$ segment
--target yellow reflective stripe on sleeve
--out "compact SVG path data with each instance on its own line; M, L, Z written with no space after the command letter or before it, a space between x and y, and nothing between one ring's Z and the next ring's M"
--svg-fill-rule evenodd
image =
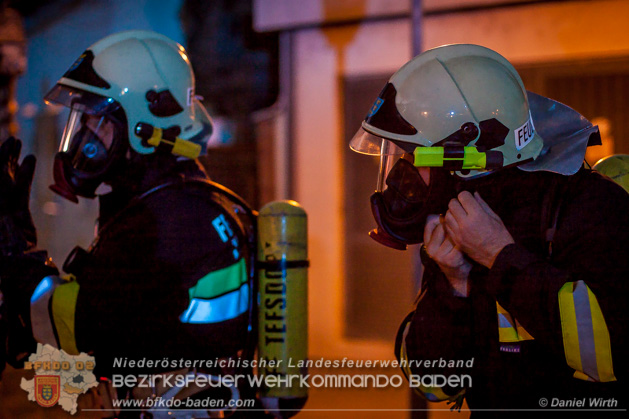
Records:
M575 370L574 377L579 379L600 382L617 381L614 376L609 333L601 310L596 297L583 280L573 282L569 282L563 285L558 294L564 349L567 364Z
M573 375L573 377L581 380L594 382L594 380L590 377L583 373L579 371L575 371Z
M574 304L572 300L571 291L565 287L571 287L571 283L567 283L559 290L559 304L561 324L565 356L567 364L579 374L582 370L579 343L575 310ZM575 375L576 378L582 378Z
M528 340L534 340L533 336L529 334L514 317L496 301L499 330L499 341L505 343L510 343Z
M613 370L613 366L611 350L611 345L609 333L602 311L594 294L588 287L588 293L592 319L594 336L596 359L596 364L598 368L599 378L601 382L605 382L616 381Z
M79 284L75 281L71 281L60 285L55 290L52 299L52 314L58 337L60 346L64 351L71 355L78 355L79 353L76 345L75 334L75 311L77 298L79 290Z

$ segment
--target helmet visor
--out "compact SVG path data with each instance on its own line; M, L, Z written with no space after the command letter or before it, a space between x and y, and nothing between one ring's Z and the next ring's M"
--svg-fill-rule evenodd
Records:
M350 148L354 151L362 154L379 156L386 155L391 155L398 156L414 150L418 145L408 143L408 146L401 142L394 142L370 133L362 128L360 128L349 143Z
M350 148L354 151L363 154L375 156L380 156L379 171L376 190L381 192L384 188L386 179L393 166L397 163L400 158L404 158L412 162L411 153L417 146L409 143L407 147L403 148L400 146L407 146L402 142L395 142L372 134L361 128L360 128L353 138L350 142Z
M65 106L69 108L81 109L85 113L95 115L99 115L110 114L117 110L120 106L118 102L111 98L74 88L61 84L56 84L50 92L45 96L44 101Z
M107 168L112 157L115 143L115 121L107 116L99 116L86 113L80 108L72 107L61 141L59 151L65 153L69 158L70 165L76 170L87 175L94 175L102 173Z

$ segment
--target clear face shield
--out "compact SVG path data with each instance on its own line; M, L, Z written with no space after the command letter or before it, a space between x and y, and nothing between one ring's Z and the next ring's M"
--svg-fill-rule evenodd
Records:
M350 148L354 151L363 154L380 157L379 171L377 180L376 191L381 193L385 188L386 184L386 180L391 170L401 157L413 164L412 151L408 151L389 140L379 137L368 132L361 128L355 135L350 142ZM413 150L416 147L412 146Z

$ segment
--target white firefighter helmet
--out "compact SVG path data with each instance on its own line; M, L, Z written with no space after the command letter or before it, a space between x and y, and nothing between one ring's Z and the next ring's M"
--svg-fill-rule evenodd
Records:
M527 94L520 77L512 65L498 53L482 46L465 44L439 46L418 55L398 70L391 78L380 94L350 145L353 150L361 153L379 155L395 153L413 152L418 147L449 146L474 148L482 152L491 151L493 163L485 168L490 170L528 162L536 158L542 149L543 141L535 130L528 103ZM448 167L446 154L444 167L452 169L461 177L468 178L486 174L486 170L457 170L456 165ZM387 144L391 140L395 145Z
M138 153L147 154L155 152L155 147L145 142L137 133L138 123L163 130L169 129L179 131L176 137L204 146L212 128L211 120L204 107L195 96L195 77L184 47L165 36L151 31L133 30L110 35L93 44L80 56L46 96L47 101L61 104L71 108L79 106L82 112L99 115L105 114L122 107L126 117L129 146Z
M130 149L140 156L151 154L158 150L181 157L194 159L203 152L212 130L212 122L204 107L195 96L195 78L187 54L182 46L165 36L151 31L135 30L117 33L106 37L90 46L73 64L45 97L46 101L63 105L71 109L55 161L54 173L55 183L51 187L54 191L77 203L77 196L93 198L97 187L103 182L110 180Z

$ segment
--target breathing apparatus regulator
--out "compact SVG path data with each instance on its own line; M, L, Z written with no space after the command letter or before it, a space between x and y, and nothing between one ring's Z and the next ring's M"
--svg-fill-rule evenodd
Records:
M562 104L526 91L519 75L512 65L498 53L479 45L455 44L435 48L418 55L393 74L372 106L361 127L350 142L350 148L359 153L381 157L376 192L370 197L372 212L378 227L368 234L383 245L405 251L408 244L422 243L424 227L428 214L445 214L449 202L464 186L467 181L490 175L505 168L516 166L523 170L547 170L561 173L579 170L590 134L597 133L597 128L576 112Z
M156 32L135 30L113 34L91 45L73 64L45 97L46 102L64 105L70 111L54 166L54 184L51 189L74 202L78 202L78 196L93 198L99 185L110 180L131 155L142 156L158 153L169 153L182 158L195 159L201 154L212 131L212 121L204 107L195 95L195 78L185 49L174 41Z

